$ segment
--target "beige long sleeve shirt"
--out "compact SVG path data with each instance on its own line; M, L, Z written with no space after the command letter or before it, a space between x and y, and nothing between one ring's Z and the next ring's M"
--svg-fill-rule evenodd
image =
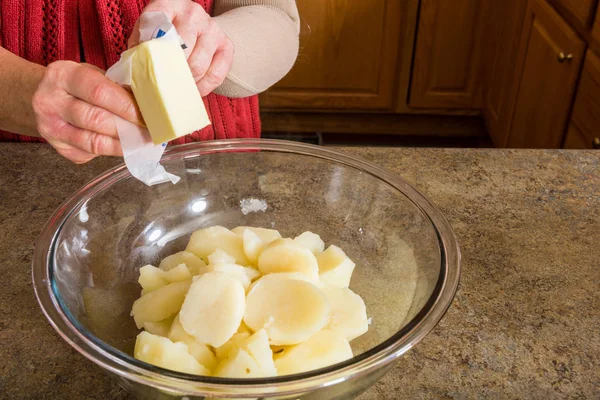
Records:
M214 16L217 22L226 35L231 39L235 46L234 59L229 73L225 81L215 92L228 97L244 97L263 92L281 79L290 71L298 55L300 22L298 11L295 0L215 0Z

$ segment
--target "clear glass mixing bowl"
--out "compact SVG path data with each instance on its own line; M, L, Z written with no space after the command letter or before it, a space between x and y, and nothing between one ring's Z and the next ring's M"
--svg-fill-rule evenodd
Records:
M114 375L122 385L142 398L223 397L248 398L350 398L362 392L387 372L394 361L424 337L438 322L451 303L458 284L460 264L459 249L451 228L440 212L423 196L399 177L365 161L320 147L275 140L229 140L185 145L168 149L161 161L167 170L182 177L178 185L164 184L148 187L133 178L123 165L113 168L81 188L60 206L44 228L35 249L33 264L33 283L41 307L51 324L67 342L83 355ZM231 228L242 225L276 228L285 236L294 236L306 230L319 233L326 243L339 245L357 264L350 287L364 299L372 322L368 333L352 342L355 357L345 362L322 369L296 375L259 379L229 379L195 376L162 369L137 360L131 356L137 331L129 312L140 291L137 281L139 267L149 263L156 265L161 258L184 249L191 233L200 228L217 224ZM265 202L267 210L245 213L241 204L253 199Z

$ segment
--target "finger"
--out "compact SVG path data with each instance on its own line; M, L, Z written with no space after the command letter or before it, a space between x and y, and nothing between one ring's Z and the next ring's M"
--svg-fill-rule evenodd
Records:
M151 0L144 9L141 18L144 18L144 13L149 12L162 12L172 21L177 13L179 11L183 9L188 6L187 2L182 0L174 2L170 0Z
M48 143L53 146L58 153L69 160L77 164L81 164L86 163L93 159L97 157L97 155L91 154L78 149L64 143L56 142L48 139Z
M216 53L219 45L219 37L218 33L206 32L200 35L194 46L192 53L188 59L188 63L196 84L202 79L207 72Z
M178 34L184 42L186 46L184 50L187 59L189 60L195 49L202 34L214 34L219 32L218 26L210 17L200 5L190 2L185 5L185 2L179 2L173 11L173 16L172 20L173 24L176 29ZM213 50L210 57L212 57Z
M104 75L106 71L92 64L86 63L82 63L80 64L89 68L91 68L103 74Z
M121 145L119 140L115 138L95 132L79 128L69 124L65 124L62 134L63 140L66 144L88 153L95 155L116 156L123 156Z
M226 45L225 47L218 50L215 54L211 64L206 74L202 77L200 81L197 81L197 86L201 96L206 96L223 83L229 72L233 59L233 46Z
M128 49L137 46L140 42L140 37L139 26L148 16L147 12L163 12L171 22L173 20L178 10L186 5L184 1L176 2L172 4L169 0L155 0L149 2L136 22L133 29L130 37L128 40Z
M67 122L72 125L79 128L95 132L115 138L119 138L116 126L114 114L102 108L94 106L73 96L63 109L60 116Z
M198 37L204 23L200 18L187 18L185 19L179 19L174 21L173 23L178 34L181 38L185 44L184 53L188 62L192 55L194 50L198 43Z
M132 94L99 72L84 66L75 68L70 78L66 80L65 89L72 95L86 102L102 108L127 120L138 125L143 126L142 118L136 103Z

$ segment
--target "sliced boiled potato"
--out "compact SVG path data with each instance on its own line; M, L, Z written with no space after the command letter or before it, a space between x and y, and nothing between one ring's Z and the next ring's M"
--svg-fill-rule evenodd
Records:
M252 268L248 267L244 267L236 264L220 264L212 265L212 264L200 269L200 275L210 272L222 272L228 274L234 278L239 280L242 285L246 291L250 285L251 281L259 277L260 273L256 270Z
M166 271L159 270L163 272L163 275L166 280L171 283L180 281L191 280L192 275L186 265L182 263L176 267Z
M287 349L293 347L293 345L291 346L282 346L272 345L270 346L273 353L273 359L276 361L279 356L283 355L283 352Z
M191 280L192 276L185 264L180 264L180 265L167 271L155 267L151 265L147 265L141 268L140 269L140 276L138 281L142 287L142 294L148 293L173 282Z
M196 275L199 268L206 266L205 262L200 258L194 254L190 252L186 251L182 251L167 257L163 259L159 266L160 269L164 271L168 271L175 268L181 264L185 264L188 269L192 275Z
M233 229L232 231L243 238L243 245L245 253L248 258L253 265L256 265L258 257L267 244L282 237L278 231L270 229L241 226Z
M271 280L269 279L278 280L287 280L292 279L306 281L311 283L319 287L324 285L318 280L311 278L306 275L302 273L296 272L283 272L281 273L273 273L261 276L258 280L252 283L247 291L251 290L259 281L264 280Z
M237 333L248 333L252 334L253 332L243 321L242 322L239 327L237 331Z
M244 323L254 331L265 329L273 345L287 345L300 343L313 335L321 329L329 322L330 314L330 306L324 293L315 285L307 281L292 279L267 279L261 278L249 292L246 299L246 311L244 315Z
M180 323L179 316L176 316L173 321L168 332L168 338L174 342L184 342L188 347L188 352L201 364L209 370L213 370L216 366L217 360L215 355L206 344L198 342L195 338L187 334Z
M234 264L236 263L236 259L223 250L219 248L217 248L213 253L208 256L208 259L209 265L226 264Z
M243 248L243 240L240 236L221 226L212 226L194 232L191 237L186 250L193 253L204 260L208 260L208 256L212 254L217 249L221 249L235 258L237 264L244 265L248 265L249 261L245 255Z
M302 273L298 272L281 272L277 273L272 273L262 276L261 279L270 280L268 279L283 280L287 280L292 279L306 281L314 284L318 286L321 282L319 280Z
M267 244L255 233L249 229L245 229L242 236L243 242L244 251L247 257L252 264L255 265L257 264L258 257Z
M215 372L216 376L236 378L243 378L276 376L277 372L274 364L272 352L269 346L269 339L265 330L260 330L254 334L245 338L237 340L232 348L228 351L227 355L219 364Z
M174 318L170 317L164 320L156 322L145 322L143 325L144 330L152 334L164 337L168 337L168 334Z
M351 278L355 265L347 256L342 249L334 245L331 245L322 253L317 257L319 273L319 277L322 282L328 285L340 287L348 287L350 283Z
M369 326L365 304L361 297L348 288L355 265L340 247L332 245L326 249L323 241L318 234L307 231L292 239L283 239L277 230L241 226L230 230L218 225L193 232L186 250L164 258L158 268L148 265L141 268L139 282L142 287L142 297L135 301L131 311L137 326L146 330L137 337L134 354L136 358L164 368L201 375L235 378L253 378L292 374L325 367L353 357L349 341L365 333Z
M145 322L157 322L170 317L177 313L181 308L191 283L191 281L183 281L169 284L144 295L134 302L130 315L134 317L135 322L138 329L142 328Z
M258 259L258 269L263 274L287 272L300 272L312 279L318 279L318 265L317 260L314 255L308 248L304 247L290 239L277 239L268 245L261 253Z
M196 278L192 284L181 308L179 319L184 330L198 341L215 347L219 347L228 341L238 329L245 311L245 290L240 281L225 273L216 271L207 273Z
M172 370L187 373L201 375L210 375L210 371L202 365L193 357L188 352L188 347L185 343L179 342L175 343L166 338L151 334L148 332L141 332L136 339L134 354L135 358L153 365Z
M238 349L229 357L220 362L215 370L214 375L218 377L241 378L247 378L258 377L254 374L261 369L256 361L246 350Z
M273 359L273 354L270 347L268 333L264 330L260 330L252 335L242 343L242 347L255 359L260 369L259 374L264 377L277 375Z
M278 355L275 361L275 366L279 375L286 375L304 372L329 366L344 361L353 357L351 348L347 339L340 333L328 330L322 330L307 340L297 345L286 348Z
M222 264L214 266L214 271L220 272L224 273L237 280L241 283L245 292L250 285L251 281L248 275L244 270L245 267L240 266L235 264Z
M166 279L164 275L164 271L151 265L146 265L140 268L140 275L138 279L138 282L141 286L144 294L148 293L167 285L169 283Z
M250 281L252 281L260 277L260 273L255 269L248 267L241 266L236 264L222 264L220 265L216 265L214 268L215 271L220 271L226 273L234 274L238 274L246 276Z
M276 230L272 229L253 227L243 226L239 226L231 230L235 233L241 236L243 236L244 231L249 230L256 234L262 241L268 244L275 240L279 239L283 236Z
M324 251L324 246L325 246L323 241L318 234L308 231L306 231L294 239L295 242L311 250L312 253L316 256L320 254Z
M351 290L347 288L340 288L331 286L322 288L329 301L331 308L331 319L326 329L338 332L345 336L349 342L367 332L369 326L368 321L365 304L362 298Z
M237 332L223 345L215 349L215 353L218 360L224 360L232 351L240 348L243 341L248 338L252 334L249 332Z

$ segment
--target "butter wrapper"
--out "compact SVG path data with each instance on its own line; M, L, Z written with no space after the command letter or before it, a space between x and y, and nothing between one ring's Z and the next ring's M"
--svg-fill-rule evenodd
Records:
M135 125L117 117L116 124L124 156L125 163L132 176L149 186L170 181L174 184L180 181L179 177L166 171L160 163L161 158L168 143L163 143L159 145L154 144L147 129ZM141 15L139 28L140 34L140 43L150 40L166 40L177 41L185 49L185 45L167 16L161 12L146 12ZM120 60L106 71L106 76L113 81L124 86L130 86L132 81L132 65L131 58L133 54L132 48L122 54Z

